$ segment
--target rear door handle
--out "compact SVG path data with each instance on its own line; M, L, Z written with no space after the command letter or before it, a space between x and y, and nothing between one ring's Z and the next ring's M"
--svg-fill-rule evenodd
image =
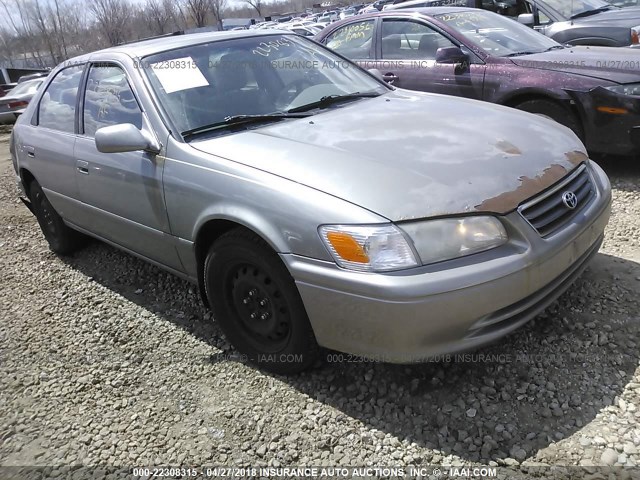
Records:
M30 146L26 146L24 147L28 157L34 158L35 156L35 148Z
M387 73L383 75L383 78L386 82L391 83L392 83L399 78L398 76L392 73Z
M87 161L83 161L79 160L76 163L77 171L82 174L87 175L89 174L89 165Z

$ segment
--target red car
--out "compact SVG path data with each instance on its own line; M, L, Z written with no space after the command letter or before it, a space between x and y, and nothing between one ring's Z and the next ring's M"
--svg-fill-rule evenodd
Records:
M638 50L630 48L571 46L563 45L513 20L485 10L451 6L386 11L353 17L330 25L313 38L366 69L373 69L388 82L400 88L459 96L501 104L549 117L572 129L591 152L621 155L640 155L640 56Z

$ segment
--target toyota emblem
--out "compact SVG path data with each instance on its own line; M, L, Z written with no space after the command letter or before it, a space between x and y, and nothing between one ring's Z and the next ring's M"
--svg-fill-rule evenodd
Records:
M566 207L572 210L576 208L578 201L577 196L571 191L567 191L562 194L562 200Z

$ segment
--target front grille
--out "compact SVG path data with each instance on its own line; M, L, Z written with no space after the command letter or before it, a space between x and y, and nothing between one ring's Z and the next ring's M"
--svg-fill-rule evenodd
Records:
M547 191L527 202L518 209L520 213L534 228L543 237L550 235L561 228L590 201L595 194L593 183L585 165L581 165L577 170ZM575 208L571 208L565 204L562 195L571 191L575 196L576 203Z

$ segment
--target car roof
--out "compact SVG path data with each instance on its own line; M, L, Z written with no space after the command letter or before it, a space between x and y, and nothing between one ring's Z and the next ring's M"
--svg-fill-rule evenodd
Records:
M144 39L139 41L115 46L93 52L70 59L66 63L72 64L78 62L89 60L95 54L123 53L133 58L141 58L150 55L166 51L209 42L269 35L293 35L291 31L272 29L251 29L253 30L204 32L192 33L177 33L148 39Z

